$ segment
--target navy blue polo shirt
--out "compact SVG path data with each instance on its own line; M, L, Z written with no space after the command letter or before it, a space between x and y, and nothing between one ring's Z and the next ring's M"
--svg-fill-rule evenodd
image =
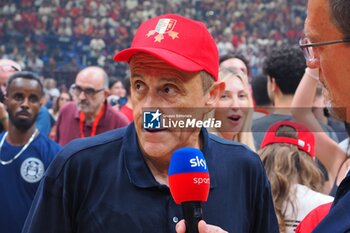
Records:
M350 211L349 207L350 199L350 173L349 171L345 179L342 181L337 190L336 195L331 208L329 212L326 217L322 220L312 232L315 233L341 233L350 232Z
M49 168L39 187L38 191L24 227L23 232L27 233L48 232L66 233L71 232L98 233L163 232L175 232L175 225L182 217L181 206L175 204L172 198L168 187L157 182L148 168L144 160L138 144L133 122L126 128L114 130L97 136L73 141L64 148ZM245 146L234 142L225 140L210 134L204 129L200 132L204 144L202 151L207 162L211 180L211 187L208 200L203 206L203 213L205 221L210 224L216 225L230 232L241 233L255 232L266 233L279 232L268 180L259 157Z

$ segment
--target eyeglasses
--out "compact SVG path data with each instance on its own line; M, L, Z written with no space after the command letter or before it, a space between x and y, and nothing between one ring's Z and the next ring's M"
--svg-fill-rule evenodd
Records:
M316 43L312 43L309 38L303 38L299 41L299 45L303 51L306 61L315 61L317 60L313 47L315 47L329 45L341 43L346 43L350 42L350 38L346 38L332 41L320 42Z
M78 96L82 93L80 92L84 92L84 93L87 97L91 97L95 95L95 94L104 90L104 88L96 90L93 88L83 88L77 85L74 85L73 88L74 93L77 97Z
M0 70L2 70L4 72L13 72L20 71L18 68L12 65L11 65L3 64L5 65L0 65Z

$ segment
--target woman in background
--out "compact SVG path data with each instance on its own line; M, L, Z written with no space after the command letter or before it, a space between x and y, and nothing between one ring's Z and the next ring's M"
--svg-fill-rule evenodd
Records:
M53 108L49 110L50 113L53 117L56 122L59 113L63 106L70 101L72 101L73 100L72 95L68 92L61 92L59 96L56 100L54 104L53 103Z
M255 150L253 136L251 130L253 107L253 102L251 94L249 91L248 79L244 73L238 70L230 68L220 68L219 73L219 81L225 82L225 90L218 103L214 111L213 115L216 120L221 120L223 126L219 129L214 129L218 135L226 139L236 141L247 145L253 150Z
M52 109L49 109L49 113L50 113L55 122L51 129L49 136L53 141L55 139L56 129L56 121L60 111L63 107L66 104L71 101L73 101L73 97L72 96L69 92L65 91L62 91L59 96L56 100L54 104Z
M315 162L315 139L314 134L301 124L290 121L281 121L274 124L268 129L262 142L261 148L258 152L263 162L265 169L270 181L275 209L278 220L281 233L294 233L297 226L302 219L312 210L318 206L333 201L333 197L321 193L323 187L324 177Z

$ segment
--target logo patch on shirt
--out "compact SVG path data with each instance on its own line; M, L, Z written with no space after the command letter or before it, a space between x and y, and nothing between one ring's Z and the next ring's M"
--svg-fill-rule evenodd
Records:
M43 162L39 159L38 158L30 157L23 161L21 166L20 171L22 177L26 182L31 183L35 183L39 181L40 181L43 176L44 172L45 171Z
M173 40L177 38L179 38L178 35L180 33L173 31L177 21L173 19L169 19L165 18L164 19L160 19L157 24L155 29L151 30L147 33L147 37L154 36L154 42L156 42L160 43L164 38L164 34L168 34ZM155 37L154 35L157 33L157 34Z

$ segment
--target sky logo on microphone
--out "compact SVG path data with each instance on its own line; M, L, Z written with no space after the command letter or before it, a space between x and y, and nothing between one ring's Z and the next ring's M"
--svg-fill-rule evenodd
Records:
M191 167L203 167L206 171L207 167L206 162L203 158L199 158L197 155L195 158L190 159L190 161L189 161L191 165Z
M161 127L161 117L162 113L159 112L159 109L156 109L158 110L154 112L150 111L147 111L143 112L143 127L146 129L160 129Z

